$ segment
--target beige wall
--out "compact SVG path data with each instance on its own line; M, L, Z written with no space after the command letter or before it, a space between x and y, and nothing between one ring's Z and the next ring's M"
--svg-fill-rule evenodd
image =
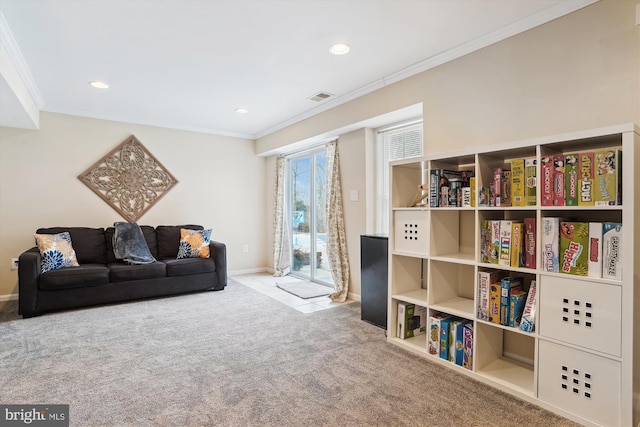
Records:
M253 141L242 139L49 113L42 113L39 131L0 127L0 296L17 293L17 272L10 270L10 260L34 245L33 233L38 227L57 226L75 226L106 227L124 219L77 179L78 175L132 134L176 177L179 183L137 222L148 225L196 223L213 229L212 238L227 244L229 271L261 268L267 265L266 252L267 242L265 233L266 201L263 191L266 159L255 155ZM249 253L242 253L243 244L249 245Z
M458 59L381 89L259 139L256 143L256 151L260 154L321 135L418 103L423 103L425 154L442 153L492 144L631 122L640 123L640 29L635 24L636 0L603 0L576 12ZM352 292L359 293L359 254L354 240L371 218L366 209L353 209L348 200L350 188L346 181L354 183L370 182L370 173L365 166L364 158L356 155L361 149L366 133L353 132L340 138L345 206L350 210L345 216L351 259ZM273 188L273 174L266 176L268 189Z

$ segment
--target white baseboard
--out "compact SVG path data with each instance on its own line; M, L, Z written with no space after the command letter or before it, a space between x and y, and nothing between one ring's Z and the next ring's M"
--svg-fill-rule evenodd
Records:
M273 273L273 270L270 269L266 267L261 267L263 268L258 268L239 270L231 270L227 272L228 276L240 275L247 274L251 274L267 272Z
M9 301L18 300L18 294L8 294L6 295L0 295L0 302L4 302Z
M347 298L351 300L357 301L361 301L361 296L360 294L348 293L348 294Z

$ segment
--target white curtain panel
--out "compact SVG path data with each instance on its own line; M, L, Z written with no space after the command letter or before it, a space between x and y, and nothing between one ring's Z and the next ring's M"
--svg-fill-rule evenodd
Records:
M276 189L275 193L274 232L274 276L279 277L289 274L291 266L291 242L289 226L287 219L286 174L286 160L282 155L276 159Z
M328 188L327 213L328 230L327 243L327 250L334 286L334 292L329 295L332 300L338 302L343 302L347 299L349 284L349 263L344 222L338 147L338 140L330 142L327 146L327 184Z

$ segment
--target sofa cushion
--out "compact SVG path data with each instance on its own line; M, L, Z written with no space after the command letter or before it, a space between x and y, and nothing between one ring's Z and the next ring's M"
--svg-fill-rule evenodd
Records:
M177 257L178 259L187 258L209 258L210 256L209 243L210 245L211 229L203 230L198 230L180 229L181 235Z
M167 277L184 276L205 273L212 273L216 271L216 266L214 260L211 258L187 258L183 259L170 259L164 260L167 270Z
M36 234L58 234L64 232L69 232L74 249L76 253L77 260L79 264L106 264L106 243L104 229L100 228L76 227L54 227L50 228L41 228L36 231Z
M157 259L163 260L168 259L176 259L178 253L180 240L180 229L203 230L204 227L197 225L189 225L167 226L162 225L156 227L156 232L158 251L158 255Z
M144 279L153 279L166 277L166 265L162 262L157 262L135 265L131 265L123 263L112 263L108 265L110 275L109 275L111 283Z
M45 290L51 290L77 288L95 286L109 283L109 270L106 265L94 264L81 264L79 267L54 270L41 274L39 278L39 288Z
M68 232L56 234L34 234L41 256L41 272L46 272L67 267L78 267L79 265L72 244L70 236Z

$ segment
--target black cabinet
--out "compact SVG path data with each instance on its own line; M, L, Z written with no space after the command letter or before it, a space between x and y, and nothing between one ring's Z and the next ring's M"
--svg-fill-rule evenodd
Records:
M380 327L386 329L387 325L388 278L388 237L381 235L361 235L361 319Z

